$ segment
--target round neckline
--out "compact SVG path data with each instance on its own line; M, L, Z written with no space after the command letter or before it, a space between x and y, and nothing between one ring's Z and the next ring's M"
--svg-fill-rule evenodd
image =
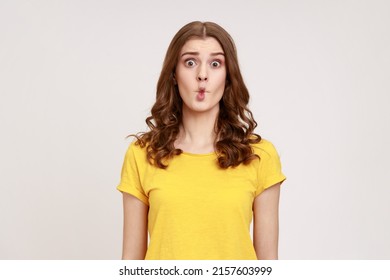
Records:
M184 155L196 157L205 157L212 156L216 155L216 152L215 151L208 153L196 153L186 152L184 151L180 154L183 155Z

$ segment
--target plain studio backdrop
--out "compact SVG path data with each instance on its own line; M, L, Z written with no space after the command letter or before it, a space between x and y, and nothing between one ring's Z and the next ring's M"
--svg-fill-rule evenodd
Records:
M259 125L256 133L274 143L279 153L287 180L282 187L280 206L280 259L390 259L390 181L389 177L390 139L390 83L390 1L302 1L225 1L121 1L117 0L59 1L22 1L0 0L0 259L119 259L121 255L122 231L122 195L117 191L124 154L131 140L125 138L128 134L146 130L145 120L154 101L156 84L167 47L175 33L185 24L195 20L216 22L225 28L235 40L243 76L251 94L250 107Z

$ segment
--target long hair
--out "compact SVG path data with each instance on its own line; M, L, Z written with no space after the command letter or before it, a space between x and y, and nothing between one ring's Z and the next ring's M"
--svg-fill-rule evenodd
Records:
M189 39L213 37L219 42L225 54L226 66L226 79L224 93L219 105L220 107L219 114L215 124L216 139L214 144L218 159L218 163L221 168L235 167L242 163L247 164L258 156L254 154L250 144L259 143L262 138L253 132L257 124L247 106L249 101L249 93L244 83L239 67L236 48L233 39L222 27L212 22L204 22L194 21L181 28L176 34L169 45L164 61L161 73L157 84L156 101L151 110L151 116L147 117L146 122L150 131L134 135L137 139L136 144L146 148L148 161L158 167L164 169L168 166L166 160L182 153L183 151L174 147L174 143L178 135L182 117L182 101L175 83L174 76L182 47Z

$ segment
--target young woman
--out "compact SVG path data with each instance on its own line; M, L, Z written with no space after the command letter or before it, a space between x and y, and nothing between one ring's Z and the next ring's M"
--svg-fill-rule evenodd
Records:
M117 189L123 193L124 220L123 249L122 259L278 259L278 216L280 185L285 179L277 152L272 144L254 133L256 123L248 107L249 95L240 72L235 45L229 34L220 26L211 22L193 22L182 27L174 37L168 49L158 83L156 101L146 122L151 131L137 135L137 140L130 145L125 157L120 183ZM249 234L253 214L253 243ZM151 239L148 245L148 230Z

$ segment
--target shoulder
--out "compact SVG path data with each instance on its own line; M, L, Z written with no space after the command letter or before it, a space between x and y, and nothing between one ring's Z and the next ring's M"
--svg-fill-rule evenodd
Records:
M146 157L147 150L146 146L142 146L137 140L133 140L129 145L125 156L134 158L137 160L145 159Z
M129 145L129 149L133 151L138 153L141 152L145 152L146 150L146 145L142 145L137 139L133 140Z
M274 145L270 141L263 138L262 138L260 142L252 144L251 145L253 152L261 158L271 158L277 156L278 156L278 154Z

